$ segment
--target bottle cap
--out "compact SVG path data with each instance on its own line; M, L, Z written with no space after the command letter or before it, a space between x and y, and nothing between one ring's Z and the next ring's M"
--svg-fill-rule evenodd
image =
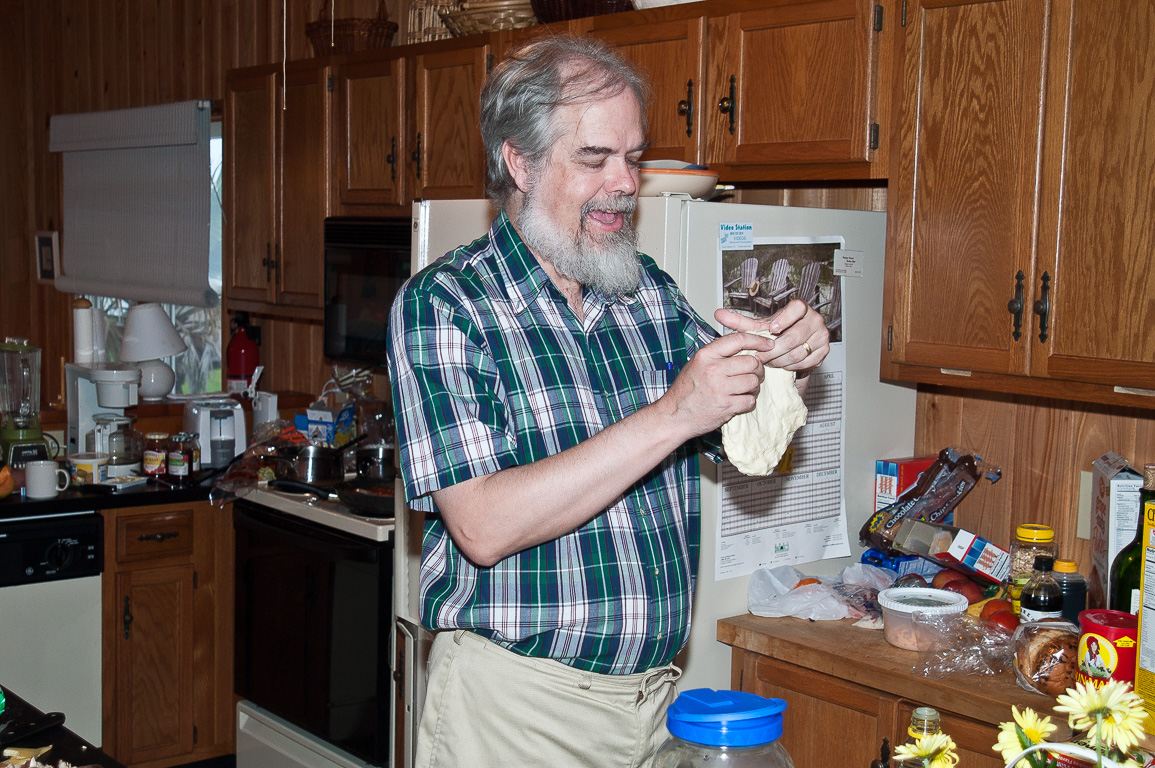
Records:
M1052 571L1054 563L1054 558L1048 555L1036 555L1034 562L1034 570L1039 571Z
M1055 572L1068 573L1077 573L1077 561L1072 560L1061 559L1054 561L1053 569Z
M667 728L672 735L689 742L713 746L747 746L767 744L780 738L783 728L782 721L787 702L780 699L762 697L747 692L701 688L681 693L667 709Z
M1019 525L1016 530L1016 535L1018 539L1040 543L1045 543L1054 541L1054 533L1053 529L1047 526L1033 523Z

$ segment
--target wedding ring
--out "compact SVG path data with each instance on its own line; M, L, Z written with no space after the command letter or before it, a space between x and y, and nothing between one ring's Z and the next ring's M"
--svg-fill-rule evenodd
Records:
M809 342L803 341L802 345L805 349L808 356L813 353L813 349L811 347L808 343Z

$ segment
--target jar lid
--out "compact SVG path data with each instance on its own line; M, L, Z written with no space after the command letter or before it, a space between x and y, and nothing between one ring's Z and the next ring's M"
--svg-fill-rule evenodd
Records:
M1054 561L1053 568L1054 572L1069 573L1077 573L1077 562L1073 560L1060 559Z
M146 438L150 440L160 440L168 438L168 433L162 432L146 432Z
M732 746L737 747L767 744L777 740L783 732L783 714L787 706L785 701L739 691L700 688L681 693L667 709L667 727L672 736L694 743L711 746Z
M934 615L964 612L969 604L968 599L962 594L947 590L923 587L890 587L878 593L878 603L885 610L911 614L917 612Z
M1054 541L1054 530L1048 526L1037 524L1029 523L1020 525L1016 528L1016 537L1022 540L1041 543L1045 543Z

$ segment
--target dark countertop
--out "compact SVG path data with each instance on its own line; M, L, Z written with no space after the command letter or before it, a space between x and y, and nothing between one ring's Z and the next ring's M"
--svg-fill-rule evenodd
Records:
M11 737L6 731L0 738L4 747L37 748L51 745L52 749L38 758L39 762L49 765L57 765L61 760L79 768L94 766L101 768L124 768L124 766L68 729L65 722L35 733L25 738L19 738L10 742L2 739ZM44 717L44 713L5 687L6 709L0 717L0 724L15 723L17 728L22 724Z
M71 486L54 498L48 499L26 500L18 490L0 501L0 522L9 519L73 512L200 501L208 499L212 481L208 481L202 486L189 486L174 488L150 481L144 485L115 492L84 486Z

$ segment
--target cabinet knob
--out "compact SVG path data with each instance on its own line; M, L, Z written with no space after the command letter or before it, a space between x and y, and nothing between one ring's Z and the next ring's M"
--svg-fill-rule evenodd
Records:
M687 83L686 90L686 98L678 102L677 107L677 114L686 118L686 134L688 137L693 135L693 82L691 78Z
M729 116L729 133L734 134L737 108L736 89L736 76L731 75L729 82L729 92L728 96L724 96L718 103L718 108L721 113Z

